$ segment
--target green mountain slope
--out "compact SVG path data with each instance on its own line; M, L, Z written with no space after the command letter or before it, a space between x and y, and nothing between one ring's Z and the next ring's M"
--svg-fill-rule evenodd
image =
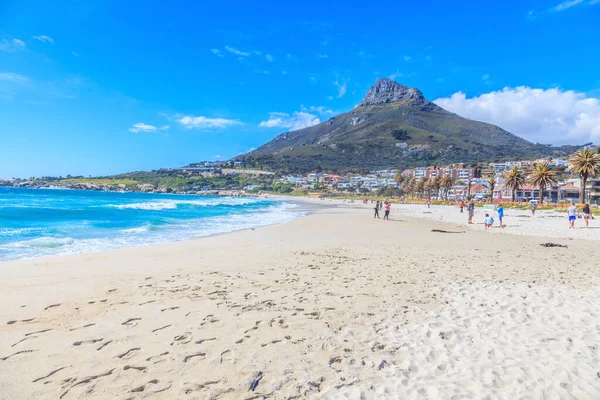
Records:
M357 169L402 168L412 166L461 162L470 163L519 158L526 159L544 156L559 156L571 153L577 146L553 147L529 142L493 125L470 120L449 112L426 100L418 89L409 88L388 79L379 79L369 91L363 101L352 111L332 118L318 125L295 131L283 133L251 153L240 157L250 166L261 166L285 172L306 172L320 169L334 171Z

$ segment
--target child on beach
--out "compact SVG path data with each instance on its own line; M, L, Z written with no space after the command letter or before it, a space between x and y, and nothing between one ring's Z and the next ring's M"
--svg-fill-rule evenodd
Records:
M487 213L485 215L484 222L485 228L491 228L494 222L494 218Z
M464 201L461 200L459 207L460 207L460 213L463 213L463 208L464 210L465 205Z
M502 228L504 228L503 221L504 210L502 204L499 204L497 210L500 226Z

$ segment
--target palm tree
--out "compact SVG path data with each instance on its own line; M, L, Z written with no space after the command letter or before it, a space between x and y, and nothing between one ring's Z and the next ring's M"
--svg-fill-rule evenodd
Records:
M585 198L585 193L588 177L597 175L600 171L600 155L588 148L576 152L570 160L572 164L571 169L574 173L580 175L581 182L579 202L584 204Z
M424 184L424 188L427 192L427 198L429 202L431 198L431 193L433 186L433 181L430 179L425 179Z
M495 187L497 183L497 178L495 174L491 174L488 178L488 180L487 182L489 186L490 194L490 202L493 203L493 196Z
M467 201L471 196L470 197L472 182L472 178L470 178L468 179L467 188L468 186L467 193Z
M440 175L439 174L433 178L432 181L432 187L437 197L439 196L439 192L441 187L441 181L442 179Z
M441 180L441 185L444 190L445 194L445 198L447 202L449 196L449 192L453 184L453 180L451 176L449 175L445 175Z
M556 185L557 181L555 172L551 170L549 164L545 162L536 165L529 179L530 184L534 185L539 187L539 194L540 202L543 203L544 197L544 192L546 187Z
M423 177L417 181L415 189L416 191L419 195L419 197L423 197L425 187L425 183L426 179L427 178Z
M406 181L406 177L400 172L398 172L393 178L393 180L397 183L399 187Z
M504 177L505 181L505 186L512 190L512 202L515 202L515 197L516 191L523 186L525 182L525 178L521 170L519 170L516 166L505 171Z
M405 181L404 186L406 192L412 197L414 197L414 193L415 187L416 182L414 178L408 179L410 180Z

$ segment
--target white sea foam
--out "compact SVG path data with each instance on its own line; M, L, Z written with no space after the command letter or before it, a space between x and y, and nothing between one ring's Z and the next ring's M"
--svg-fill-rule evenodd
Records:
M250 212L186 220L173 220L163 225L147 224L137 227L120 230L113 236L98 238L70 238L43 237L35 239L4 244L0 244L0 260L31 258L52 255L65 255L112 250L122 248L168 242L173 242L198 238L252 228L286 222L305 214L304 211L294 210L296 205L285 203L275 203L271 206ZM221 203L226 199L216 199L214 200L205 200L202 205ZM239 201L243 201L248 199L234 199ZM251 198L249 202L257 202Z
M73 245L76 241L72 238L68 237L64 238L46 237L43 237L30 240L17 242L8 246L31 248L52 249L67 246Z
M121 209L157 210L175 209L180 205L188 205L202 207L231 206L238 206L252 204L259 202L260 200L244 198L220 198L216 199L189 200L177 199L172 199L158 200L126 204L110 204L106 206Z

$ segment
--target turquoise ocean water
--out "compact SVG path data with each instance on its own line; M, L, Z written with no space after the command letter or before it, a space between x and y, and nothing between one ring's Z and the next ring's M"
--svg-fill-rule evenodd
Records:
M213 197L161 194L104 192L49 189L33 189L0 187L0 260L6 260L64 254L73 254L121 248L163 242L178 241L288 221L304 214L294 205L286 202L255 198L227 197Z

